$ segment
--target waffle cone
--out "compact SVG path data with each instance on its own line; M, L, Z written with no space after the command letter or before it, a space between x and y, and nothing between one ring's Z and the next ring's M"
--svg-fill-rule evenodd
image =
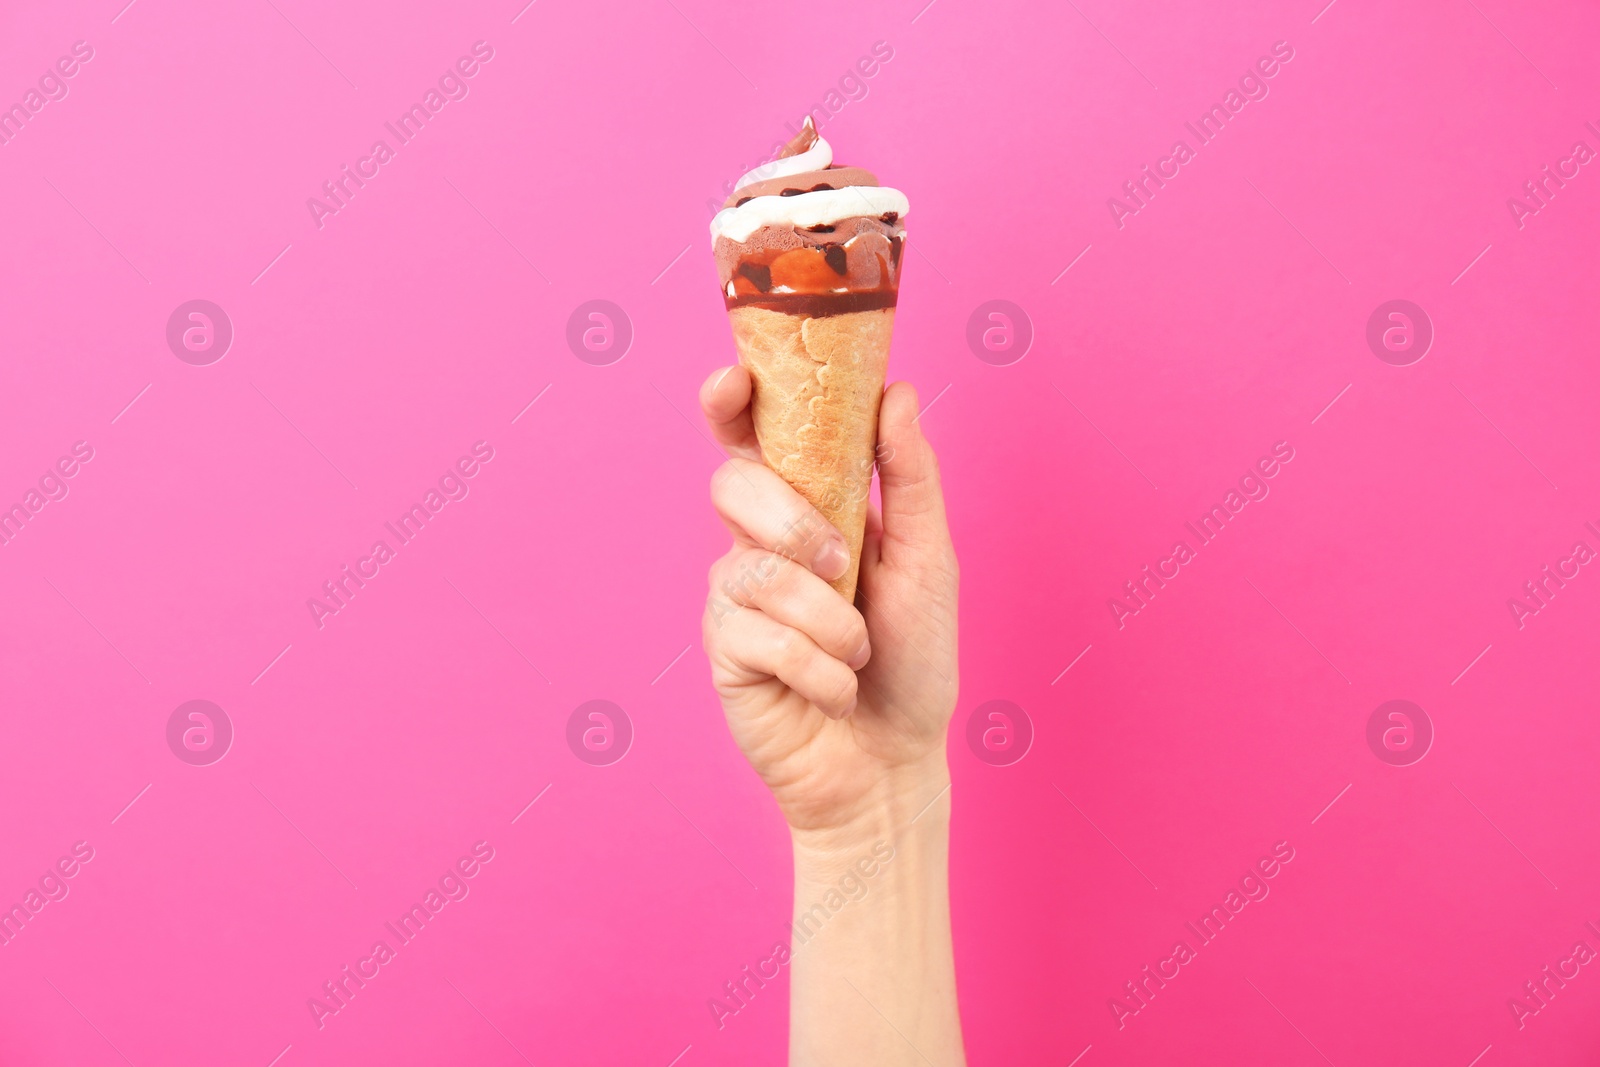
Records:
M873 471L879 408L885 385L894 313L893 307L812 318L756 307L739 307L728 310L739 358L753 379L752 413L764 461L844 535L851 553L848 572L830 584L849 601L854 601Z

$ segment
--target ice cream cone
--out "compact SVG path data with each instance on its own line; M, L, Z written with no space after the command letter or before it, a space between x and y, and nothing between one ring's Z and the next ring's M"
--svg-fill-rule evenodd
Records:
M831 585L848 600L854 600L874 466L878 412L885 385L908 206L903 193L880 187L871 172L833 165L831 148L808 122L775 160L744 176L711 226L716 261L739 358L753 378L752 415L764 460L844 535L850 550L850 568Z
M874 465L878 411L885 385L894 311L892 307L813 318L752 306L728 310L739 357L753 379L752 413L764 460L845 536L850 552L849 570L830 584L849 601L854 599Z

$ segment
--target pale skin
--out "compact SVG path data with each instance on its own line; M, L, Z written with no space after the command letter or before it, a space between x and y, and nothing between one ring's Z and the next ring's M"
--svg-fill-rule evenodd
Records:
M711 499L733 537L732 547L712 568L702 636L730 730L753 768L769 787L792 831L795 874L795 928L791 962L790 1065L794 1066L959 1067L965 1063L957 1006L948 902L949 784L945 734L957 699L957 564L947 525L936 457L916 421L917 393L907 382L886 389L880 410L878 468L883 504L869 513L855 606L828 586L848 565L844 538L762 461L750 416L751 378L741 366L712 373L699 394L708 425L730 458L712 476ZM852 890L839 908L841 880Z

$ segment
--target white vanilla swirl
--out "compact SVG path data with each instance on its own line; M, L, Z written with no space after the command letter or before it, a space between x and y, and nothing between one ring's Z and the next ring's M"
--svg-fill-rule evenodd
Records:
M734 192L754 182L795 175L809 171L826 169L833 161L831 145L819 135L814 144L807 150L796 155L769 161L760 165L743 175L735 184Z
M714 246L718 236L742 243L761 227L788 226L800 229L832 225L852 217L880 217L890 213L902 219L910 212L907 198L899 190L873 185L851 185L841 188L816 189L789 195L756 196L718 212L711 221L710 231ZM743 175L735 185L735 193L752 184L809 173L826 173L833 160L831 146L819 135L813 144L803 152L764 163Z

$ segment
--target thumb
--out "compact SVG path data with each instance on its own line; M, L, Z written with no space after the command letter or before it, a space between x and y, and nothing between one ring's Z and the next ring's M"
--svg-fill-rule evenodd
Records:
M918 422L918 398L915 388L907 382L897 382L886 390L880 407L878 431L878 466L882 498L883 538L886 546L897 543L912 547L939 546L947 543L949 538L937 459Z

